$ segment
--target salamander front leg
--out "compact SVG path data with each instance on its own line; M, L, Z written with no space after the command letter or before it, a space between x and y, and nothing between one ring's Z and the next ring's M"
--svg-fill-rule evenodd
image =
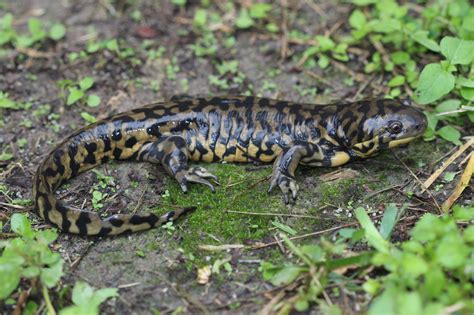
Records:
M297 167L300 162L307 162L307 161L320 159L321 155L321 151L317 145L310 143L304 142L292 145L284 149L277 158L274 163L272 176L268 192L271 192L277 185L281 189L285 204L289 203L290 194L294 202L296 199L299 188L295 178L295 172Z
M203 184L209 187L213 193L215 191L215 187L207 180L211 179L217 182L217 177L204 168L199 166L191 167L187 166L189 153L185 140L179 136L170 136L144 146L139 154L139 159L145 161L162 164L167 173L176 179L185 194L188 190L187 183L196 183Z

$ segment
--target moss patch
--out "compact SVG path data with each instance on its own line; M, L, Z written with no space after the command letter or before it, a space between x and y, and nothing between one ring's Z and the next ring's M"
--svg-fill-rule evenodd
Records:
M267 178L272 171L268 168L259 169L252 171L248 171L248 165L222 164L203 164L209 171L218 176L221 185L216 187L216 193L212 193L206 186L194 184L189 185L190 190L187 194L183 194L178 184L173 179L166 177L165 182L166 190L162 197L162 203L183 206L196 206L197 210L187 216L184 225L185 231L181 245L185 250L196 250L198 244L219 244L218 240L224 243L239 243L249 240L262 240L271 226L272 217L259 216L228 212L229 211L268 212L269 208L275 212L284 207L279 193L267 194L268 182ZM171 208L161 205L153 210L161 213Z

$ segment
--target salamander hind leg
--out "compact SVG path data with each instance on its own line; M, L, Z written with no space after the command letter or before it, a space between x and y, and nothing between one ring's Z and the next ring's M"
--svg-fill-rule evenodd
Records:
M144 146L139 154L139 159L145 161L162 164L167 173L177 180L183 192L188 192L188 183L196 183L208 186L212 192L215 192L215 188L209 180L213 180L217 183L217 177L204 168L199 166L189 167L188 162L189 152L185 140L180 136L170 136Z
M303 161L320 159L321 152L316 144L302 142L289 146L283 150L277 158L274 163L272 176L268 192L271 192L277 185L283 193L284 202L288 204L290 200L289 197L291 196L294 202L296 199L299 188L295 176L295 172L298 165Z

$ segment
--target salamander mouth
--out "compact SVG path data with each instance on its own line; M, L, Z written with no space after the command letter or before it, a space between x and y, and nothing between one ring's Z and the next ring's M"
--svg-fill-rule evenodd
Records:
M406 147L408 144L410 142L416 138L417 137L406 137L408 138L393 140L388 143L388 147L391 148L397 147L399 146Z

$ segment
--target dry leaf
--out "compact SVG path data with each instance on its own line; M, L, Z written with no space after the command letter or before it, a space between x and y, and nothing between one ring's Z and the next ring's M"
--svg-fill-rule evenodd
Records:
M442 210L445 212L449 211L449 210L454 203L460 196L464 190L469 185L474 169L474 154L471 153L471 156L467 165L463 173L452 194L448 198L442 205Z
M338 180L345 179L352 179L358 176L359 174L360 173L356 171L351 169L346 168L344 169L338 170L328 173L319 176L320 179L325 182Z
M211 266L205 266L201 268L198 268L197 273L197 282L200 284L206 284L210 281L211 273Z

